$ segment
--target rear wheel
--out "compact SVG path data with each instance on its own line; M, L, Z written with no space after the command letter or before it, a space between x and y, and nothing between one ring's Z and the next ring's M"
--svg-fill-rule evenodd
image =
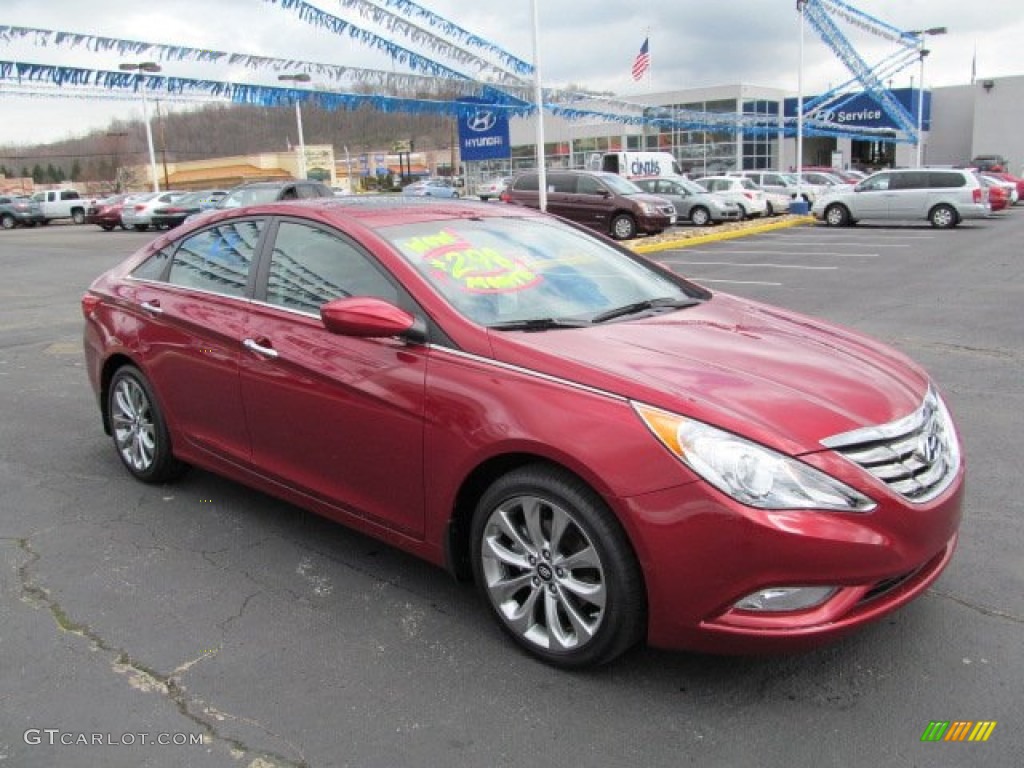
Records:
M846 226L850 220L850 214L846 207L840 204L832 204L827 207L825 211L824 218L825 222L830 226L837 227Z
M80 225L85 223L85 213L82 209L77 209L72 212L72 219L75 224Z
M6 213L0 218L0 226L4 229L13 229L16 225L16 221L13 215Z
M110 383L108 397L108 410L113 441L119 457L130 473L145 483L159 483L177 479L187 467L173 457L167 426L149 383L138 368L126 364L115 372Z
M934 207L929 214L929 220L934 228L951 228L956 226L959 222L956 211L950 206L945 204L941 204Z
M634 238L637 234L637 225L635 220L630 214L618 214L611 221L610 231L613 238L619 240L625 240Z
M502 628L524 649L545 661L563 667L581 667L607 662L642 640L645 626L646 600L640 568L626 537L610 510L590 487L574 476L556 468L536 465L519 468L498 479L482 497L476 509L472 532L472 558L476 582Z
M702 227L707 226L711 219L710 212L706 208L699 206L691 209L690 216L691 221L695 226Z

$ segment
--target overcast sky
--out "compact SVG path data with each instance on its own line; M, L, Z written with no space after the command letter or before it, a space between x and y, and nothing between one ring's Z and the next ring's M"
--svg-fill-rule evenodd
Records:
M799 25L794 0L642 0L538 0L540 23L540 63L545 86L578 85L623 96L701 86L742 83L796 90L798 78ZM392 69L391 62L358 43L302 22L295 13L266 0L0 0L0 25L30 27L344 65ZM1024 74L1019 50L1024 41L1024 0L845 0L848 4L902 30L948 27L947 35L927 38L926 86L968 84L976 51L978 79ZM54 141L106 127L112 117L141 117L141 105L135 101L89 101L79 98L22 97L6 94L0 82L0 145ZM533 62L532 0L419 0L420 4L528 61ZM115 70L122 58L109 54L0 41L0 60ZM850 79L850 74L808 25L805 38L805 94L816 93ZM164 74L219 80L259 81L252 71L232 72L210 65L164 62ZM341 0L308 0L311 4L458 69L455 64L344 10ZM896 49L881 39L843 24L841 29L867 63L874 64ZM637 84L630 77L630 67L649 29L651 66L649 79ZM906 87L920 78L916 64L892 78L893 87Z

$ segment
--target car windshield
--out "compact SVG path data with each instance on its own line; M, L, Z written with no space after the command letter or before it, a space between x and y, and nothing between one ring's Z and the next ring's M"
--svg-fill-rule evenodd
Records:
M257 204L273 202L278 199L281 192L281 187L253 187L234 190L220 200L217 206L219 208L233 208Z
M382 227L378 233L392 244L454 308L473 321L483 325L513 327L517 324L539 328L588 324L597 317L641 304L654 301L667 308L706 298L708 294L678 278L662 274L600 240L553 219L501 218L443 220Z

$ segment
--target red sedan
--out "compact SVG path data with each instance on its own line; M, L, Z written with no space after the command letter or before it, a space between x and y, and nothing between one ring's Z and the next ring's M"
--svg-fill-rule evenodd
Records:
M929 375L902 354L856 333L787 311L704 289L596 234L529 209L485 203L385 197L275 203L219 212L165 234L95 281L83 298L87 368L105 429L127 471L143 482L164 483L194 464L316 511L474 579L498 625L525 650L555 665L582 666L607 661L644 639L654 646L743 653L807 647L837 638L910 602L936 580L953 555L961 514L964 468L957 428Z
M86 214L85 223L99 225L104 231L111 231L116 227L125 228L121 220L121 213L124 203L131 196L127 194L118 194L99 200L93 201L87 210Z
M1010 195L1007 188L998 183L984 174L978 174L983 185L987 187L990 205L993 212L1004 210L1010 206Z

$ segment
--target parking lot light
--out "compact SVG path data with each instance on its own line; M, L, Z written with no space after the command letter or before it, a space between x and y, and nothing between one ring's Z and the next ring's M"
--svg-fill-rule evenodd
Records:
M297 97L295 100L295 107L298 137L298 147L299 159L297 168L299 179L306 179L307 175L306 168L306 160L301 111L300 101ZM301 83L307 83L311 81L311 76L307 73L296 73L292 74L284 74L278 75L278 80L281 81Z
M146 62L120 63L119 70L126 71L138 72L140 76L139 82L143 105L145 127L150 165L150 173L152 181L153 192L160 192L151 125L146 94L146 79L140 75L144 73L156 74L163 70L157 62L147 61Z

